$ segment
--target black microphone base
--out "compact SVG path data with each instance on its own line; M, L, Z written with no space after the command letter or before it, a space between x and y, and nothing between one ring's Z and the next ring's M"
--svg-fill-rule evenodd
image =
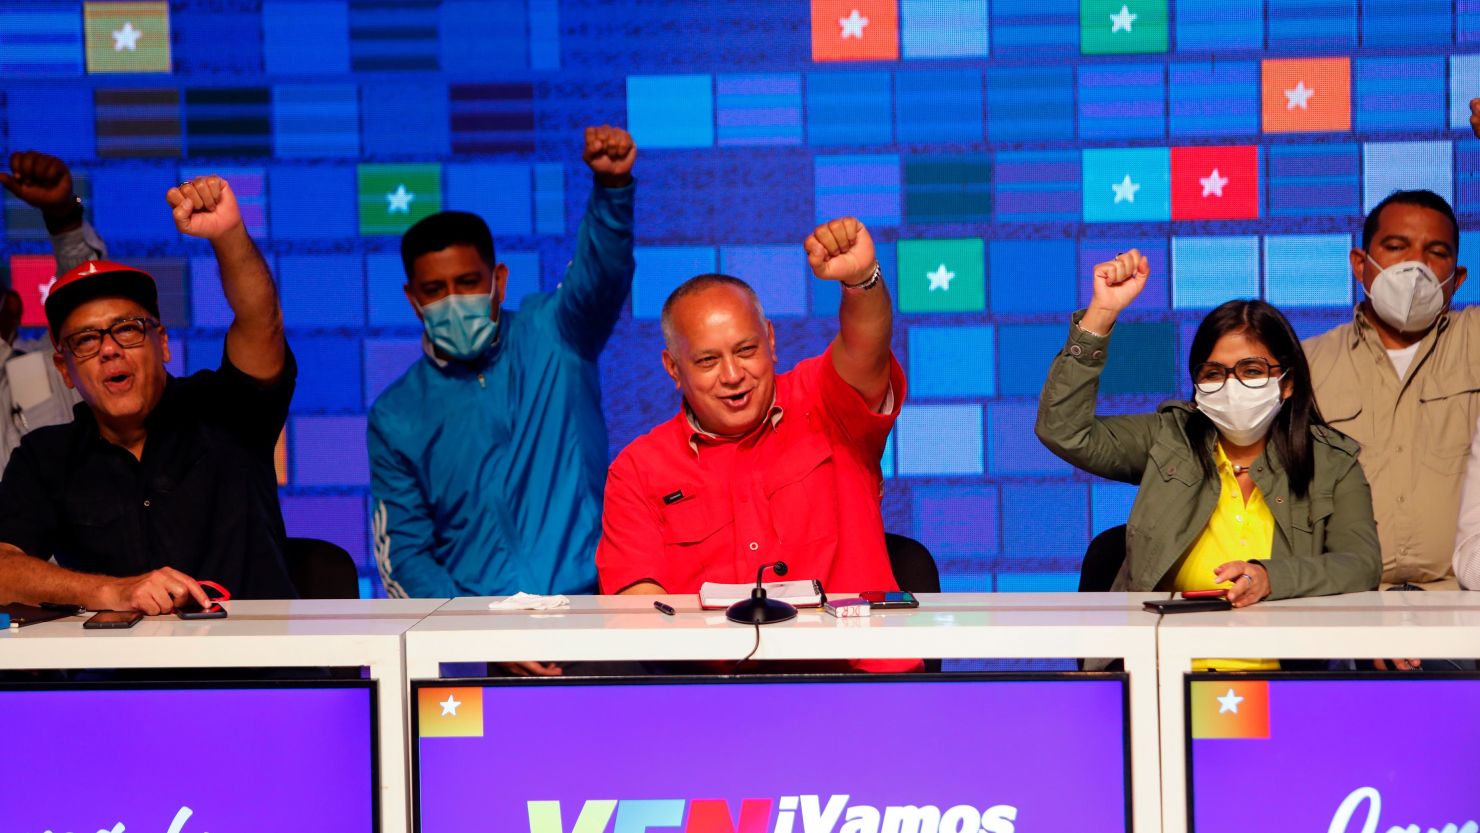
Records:
M751 598L731 605L726 612L726 617L729 621L746 625L763 625L787 621L796 617L797 609L789 603L767 598Z

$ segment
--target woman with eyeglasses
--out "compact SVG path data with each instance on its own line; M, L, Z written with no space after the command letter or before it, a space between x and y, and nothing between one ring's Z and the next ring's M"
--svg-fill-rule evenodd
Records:
M1326 424L1317 409L1305 356L1292 326L1275 307L1262 301L1231 300L1207 314L1196 332L1188 355L1194 401L1169 401L1150 414L1097 417L1097 392L1117 316L1142 292L1150 272L1147 259L1134 249L1095 267L1090 308L1075 315L1067 345L1053 361L1040 401L1036 434L1052 452L1077 467L1103 477L1140 485L1127 524L1126 559L1111 589L1128 591L1224 589L1235 608L1265 599L1334 594L1375 589L1381 576L1381 560L1369 486L1357 459L1359 445Z

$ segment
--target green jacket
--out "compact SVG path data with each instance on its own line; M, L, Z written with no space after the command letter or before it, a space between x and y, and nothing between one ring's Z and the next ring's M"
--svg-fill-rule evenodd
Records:
M1096 417L1097 392L1109 341L1073 326L1065 348L1053 361L1041 396L1036 427L1037 436L1055 455L1092 474L1140 486L1127 523L1127 557L1112 590L1149 591L1156 589L1208 524L1220 494L1219 479L1206 477L1184 429L1195 410L1191 402L1168 401L1151 414ZM1305 497L1292 496L1283 466L1271 443L1253 465L1252 478L1267 501L1277 526L1267 567L1273 599L1364 591L1376 588L1381 576L1381 558L1369 487L1357 458L1359 445L1333 429L1313 426L1314 477ZM1212 453L1214 434L1203 453Z

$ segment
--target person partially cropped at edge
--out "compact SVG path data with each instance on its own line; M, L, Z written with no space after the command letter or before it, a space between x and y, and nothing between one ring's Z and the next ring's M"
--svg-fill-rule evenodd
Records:
M171 351L153 278L143 271L108 261L89 261L56 279L44 304L58 370L82 398L71 423L39 429L25 436L0 480L0 601L76 603L91 608L167 613L191 599L203 605L210 602L196 579L214 579L238 598L293 598L295 594L285 563L286 538L278 500L273 454L295 385L296 365L284 337L281 307L267 265L247 233L231 187L218 176L202 176L167 191L166 197L180 232L210 241L218 265L223 293L233 312L219 368L176 379L165 370Z
M496 260L490 229L477 215L444 211L421 220L404 235L400 249L406 273L405 295L424 326L424 356L377 398L369 414L368 431L377 562L388 594L397 597L447 597L491 595L592 593L596 587L594 556L600 532L601 494L609 451L596 363L621 313L634 276L632 169L637 150L626 131L604 126L585 130L584 159L595 178L571 264L556 291L526 295L519 310L502 309L509 269Z
M1463 474L1452 562L1454 573L1461 589L1480 590L1480 422L1472 430L1471 443ZM1480 98L1470 100L1470 123L1475 137L1480 139Z
M80 401L75 392L65 384L53 361L50 339L18 339L19 329L27 304L41 304L41 297L25 299L12 287L7 287L0 303L0 471L4 468L23 435L38 428L71 421L73 406ZM75 193L70 169L60 158L34 150L11 152L8 171L0 171L0 186L40 213L55 255L57 275L64 274L85 261L107 259L105 244L86 220L83 203Z
M1258 300L1226 302L1205 316L1193 339L1188 360L1195 400L1165 402L1152 414L1097 417L1097 393L1118 316L1142 292L1150 272L1146 258L1133 249L1094 268L1091 306L1075 314L1065 348L1054 358L1039 402L1036 435L1056 456L1094 475L1140 485L1127 524L1126 559L1111 588L1117 591L1224 589L1235 608L1264 600L1371 590L1380 579L1381 561L1369 487L1358 460L1358 444L1326 424L1317 408L1304 355L1293 329L1277 308Z
M1384 584L1435 590L1457 589L1452 568L1465 459L1480 413L1480 308L1450 309L1452 299L1468 275L1458 263L1459 227L1451 206L1436 193L1421 191L1397 191L1378 204L1365 218L1360 245L1349 253L1350 268L1365 297L1354 309L1352 320L1304 342L1319 406L1332 425L1362 444L1361 462L1371 485L1382 550Z
M885 546L881 504L883 485L880 457L906 394L905 376L891 351L892 308L868 231L854 218L844 218L819 226L803 244L815 276L842 284L838 334L825 351L778 375L774 332L753 289L737 277L703 274L682 284L664 301L662 363L682 397L679 413L627 446L609 467L601 537L596 558L602 592L622 594L696 593L703 582L750 583L763 563L784 560L792 578L820 580L830 594L897 588ZM917 660L857 662L869 670L908 670L920 666Z

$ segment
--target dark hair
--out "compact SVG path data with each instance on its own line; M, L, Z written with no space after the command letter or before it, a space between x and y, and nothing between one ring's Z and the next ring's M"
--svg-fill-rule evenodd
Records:
M1316 402L1308 364L1299 339L1290 323L1276 307L1261 300L1233 300L1225 303L1213 310L1203 319L1194 336L1189 353L1189 372L1195 376L1197 367L1208 360L1218 340L1226 334L1242 332L1264 344L1284 373L1283 382L1289 384L1291 392L1271 427L1270 436L1273 446L1287 472L1292 493L1299 498L1306 495L1314 475L1311 427L1327 425L1320 413ZM1208 449L1217 427L1199 411L1187 422L1187 436L1207 478L1218 478L1215 459ZM1230 378L1226 384L1239 384Z
M1448 202L1441 196L1431 190L1399 190L1391 193L1369 212L1364 222L1362 234L1362 249L1368 251L1372 239L1378 231L1381 212L1388 206L1393 204L1412 205L1433 210L1444 215L1449 221L1454 233L1454 250L1457 255L1459 247L1460 229L1455 212Z
M661 311L660 324L666 345L672 346L674 339L671 311L679 300L717 286L729 286L744 291L764 321L764 310L756 292L749 284L740 278L718 273L710 273L696 276L687 280L672 291L665 301Z
M412 275L414 261L424 254L440 251L454 245L472 245L491 269L495 264L495 250L491 233L485 221L476 214L460 211L444 211L427 217L414 224L403 236L401 242L401 257L408 280Z

